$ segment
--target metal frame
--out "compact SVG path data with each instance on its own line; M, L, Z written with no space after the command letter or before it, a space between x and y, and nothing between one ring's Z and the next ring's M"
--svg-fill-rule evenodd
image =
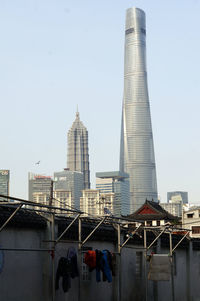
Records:
M85 238L83 242L81 242L81 246L83 246L88 240L92 235L100 226L106 219L108 217L104 217L97 225L86 238Z
M155 230L160 231L163 226L157 227L147 227L143 226L142 221L140 224L121 245L121 227L124 223L125 220L128 223L133 223L134 221L130 219L124 218L120 218L112 216L105 216L102 218L99 217L100 221L99 222L86 238L82 242L82 219L81 214L84 213L79 210L67 209L42 204L8 196L0 195L2 197L13 200L17 200L17 203L4 202L0 203L4 206L11 205L15 206L18 205L18 206L6 221L0 228L0 233L9 222L22 207L24 204L35 207L39 207L49 209L47 210L40 210L28 208L24 209L36 212L41 212L46 214L46 216L41 215L49 221L51 225L50 229L51 233L51 240L42 241L45 242L50 243L50 248L43 249L33 248L32 249L26 248L1 248L2 250L9 251L23 251L25 252L30 251L53 252L54 255L57 244L67 242L66 240L60 240L78 219L78 241L71 241L78 244L78 250L80 255L82 247L89 239L94 233L104 222L108 222L111 224L117 224L117 228L113 227L117 230L117 252L119 260L118 262L119 266L118 270L119 272L118 276L119 280L118 284L119 288L118 294L117 301L121 301L121 251L126 245L131 238L142 228L144 232L144 247L139 249L144 249L145 261L145 274L147 277L147 271L146 260L147 252L159 238L165 232L169 233L170 247L170 255L172 261L172 255L175 250L188 234L190 230L188 229L184 236L183 236L173 249L172 242L172 235L175 228L169 224L165 225L163 230L159 233L149 246L147 246L147 231L153 231L155 235ZM60 235L55 241L55 212L56 208L65 212L78 213L71 222ZM52 301L55 301L55 263L54 256L52 256ZM81 301L81 279L79 276L79 287L78 300ZM172 278L172 300L174 300L174 282ZM147 301L147 288L148 280L146 276L146 287L145 291L146 299ZM81 256L79 256L78 258L79 264L79 268L81 265ZM185 230L187 229L177 228L177 230Z
M55 242L55 246L57 244L64 235L70 228L74 223L80 216L82 214L78 214L67 227L61 234L57 239Z
M1 226L0 231L0 233L3 229L8 223L16 214L21 208L23 204L20 204L16 209L10 216L2 226Z

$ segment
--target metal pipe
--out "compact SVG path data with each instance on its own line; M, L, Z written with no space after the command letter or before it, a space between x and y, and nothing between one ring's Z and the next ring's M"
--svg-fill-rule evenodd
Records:
M0 197L7 198L7 199L16 200L25 204L32 206L42 207L52 209L58 209L62 211L66 211L80 213L84 213L79 210L68 209L64 208L57 207L46 205L39 203L35 202L22 199L14 197L2 195L0 193Z
M82 243L82 246L85 244L92 235L99 227L105 220L106 218L105 216L101 221L101 222L97 224L97 225L92 231L86 238Z
M189 231L187 231L187 232L176 245L172 250L172 253L184 239L189 233Z
M78 214L67 227L57 239L55 243L55 246L59 241L64 235L76 220L79 218L80 214Z
M153 241L147 248L147 251L150 247L151 249L151 247L157 240L164 232L166 229L167 228L163 229L164 230L160 232L160 233Z
M118 242L118 252L120 255L121 249L121 228L119 224L117 226Z
M175 297L174 286L174 278L173 263L173 258L172 254L173 256L172 241L172 235L173 234L169 233L170 247L170 252L171 268L171 280L172 296L172 301L175 301Z
M3 229L14 216L20 209L21 209L22 205L21 203L16 209L10 216L2 226L1 226L0 231L0 233Z
M170 252L170 256L172 256L172 251L173 253L172 246L172 235L173 234L169 233L169 238Z
M55 247L56 243L53 243L52 247L53 251L52 262L52 301L55 301ZM53 212L52 214L51 231L51 238L53 242L55 239L55 216Z
M0 248L0 250L7 251L21 251L19 252L23 251L28 252L26 251L30 252L28 251L41 252L50 252L54 250L50 249L36 249L32 248L34 249L24 248Z
M144 229L144 250L145 248L144 253L144 267L145 283L145 301L149 300L148 299L148 286L147 271L147 260L146 262L147 254L147 240L146 233L146 229Z
M79 218L78 221L78 236L79 242L78 247L80 251L81 249L82 244L81 243L82 237L81 228L82 230L81 218Z
M137 227L131 234L131 236L129 236L121 246L122 249L130 239L130 238L134 237L133 236L137 231L140 227L141 225Z
M80 217L79 216L78 223L78 237L79 241L78 246L78 252L79 254L78 259L78 263L80 274L78 282L79 287L78 292L78 301L81 301L81 283L82 267L82 255L81 251L82 243L81 244L82 236L82 222Z
M118 301L121 301L121 284L122 280L121 275L121 228L119 223L117 226L117 231L118 243L117 247L118 255L118 294L117 298L118 296Z

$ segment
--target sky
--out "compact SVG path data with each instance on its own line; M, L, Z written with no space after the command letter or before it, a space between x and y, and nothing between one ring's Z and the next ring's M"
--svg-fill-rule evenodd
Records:
M27 199L28 193L28 171L50 175L66 167L67 147L67 132L74 121L77 105L81 119L89 132L89 153L92 185L95 189L95 172L102 171L119 170L120 131L123 90L124 43L125 12L127 8L135 6L144 10L146 14L148 88L149 92L157 173L158 191L162 202L166 201L168 191L188 191L190 203L200 203L200 187L199 182L200 160L199 152L200 148L200 75L200 0L140 0L136 1L124 0L103 0L99 1L83 0L0 0L0 79L1 125L0 138L1 142L0 159L0 169L10 169L11 175L10 195ZM40 160L40 165L34 165Z

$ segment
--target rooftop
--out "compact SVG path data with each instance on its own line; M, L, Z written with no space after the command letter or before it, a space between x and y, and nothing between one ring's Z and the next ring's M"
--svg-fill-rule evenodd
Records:
M106 172L97 172L96 175L97 178L109 178L120 179L129 178L129 175L126 173L119 171L110 171Z

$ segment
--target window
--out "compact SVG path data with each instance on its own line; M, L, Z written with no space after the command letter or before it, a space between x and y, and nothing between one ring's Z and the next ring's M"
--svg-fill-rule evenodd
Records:
M141 27L141 32L146 35L146 30L142 28Z
M130 28L126 30L125 33L126 35L134 32L134 28Z
M152 221L147 221L147 225L146 223L147 226L152 226Z
M193 218L193 213L189 214L187 214L187 218Z
M81 268L81 272L82 280L85 281L90 281L91 279L91 272L90 274L88 266L84 263L84 254L86 253L82 253L82 257Z
M160 221L157 221L157 226L160 226Z
M200 234L200 226L192 226L192 234Z

